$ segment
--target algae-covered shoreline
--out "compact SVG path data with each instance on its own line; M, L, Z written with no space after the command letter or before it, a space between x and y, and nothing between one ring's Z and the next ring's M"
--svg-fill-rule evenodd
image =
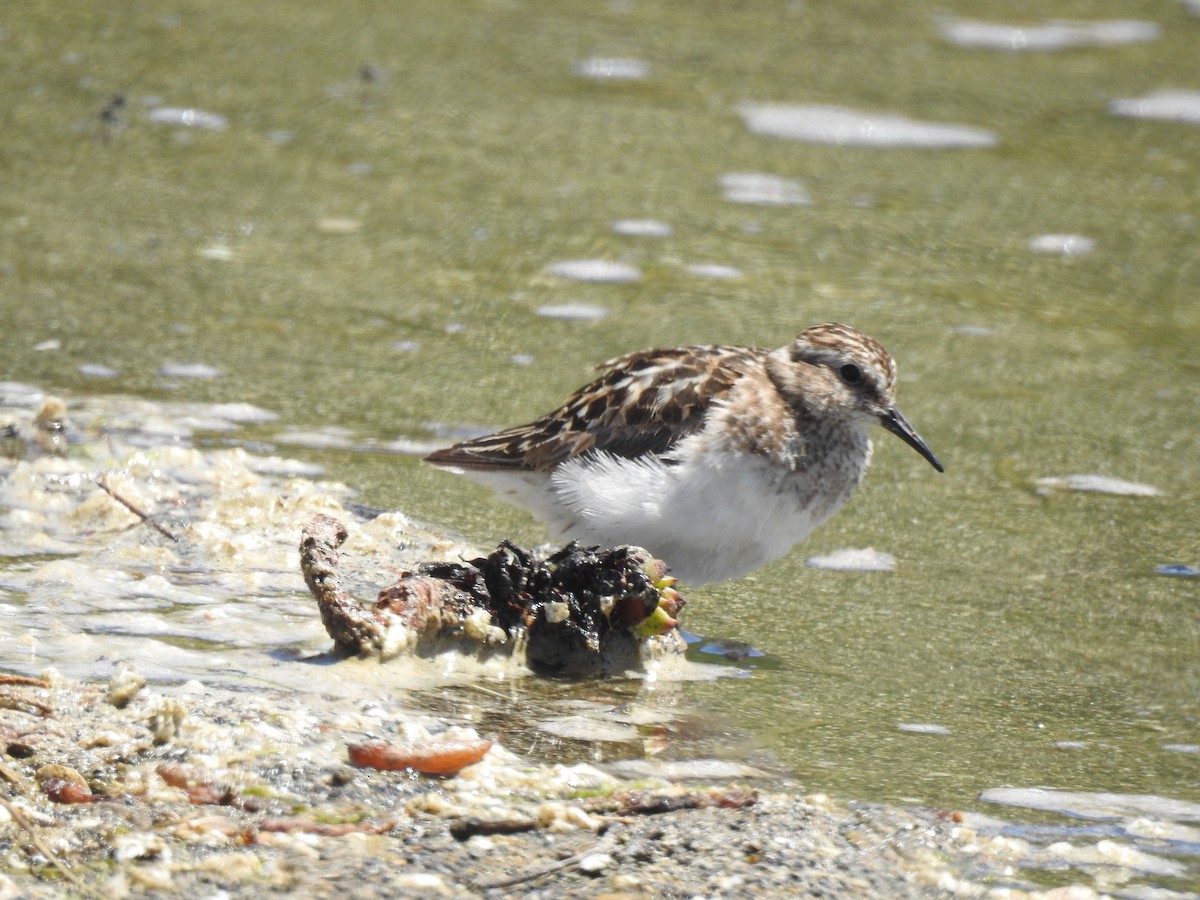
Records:
M879 806L853 808L822 797L757 792L742 785L679 785L655 777L628 784L591 765L541 765L494 745L481 761L446 779L352 767L345 746L370 734L403 734L417 741L470 734L383 698L322 715L297 692L228 692L193 682L170 692L147 688L121 709L107 700L107 686L55 681L47 690L33 689L56 710L44 720L3 709L5 803L0 809L0 897L164 895L248 897L275 894L314 896L606 896L787 895L929 897L986 894L967 874L994 875L1004 863L1004 842L982 839L951 813L911 813ZM63 774L87 781L90 801L68 804L50 780ZM164 714L178 727L154 731ZM488 827L462 828L464 820L494 824Z
M246 421L262 414L243 407L155 404L116 396L58 401L29 386L5 385L5 452L0 488L3 522L5 613L0 772L0 897L98 896L299 893L306 895L582 896L651 895L1021 896L1034 888L1021 866L1056 868L1064 858L1005 834L1004 823L972 812L853 803L810 795L782 769L696 736L676 679L712 675L671 653L642 675L642 703L622 699L621 680L583 680L578 697L548 704L557 712L532 727L517 684L534 677L515 660L479 665L461 654L381 662L333 654L297 565L300 528L318 513L354 522L343 550L354 564L346 583L378 587L421 558L471 558L476 550L400 514L361 510L349 489L294 461L228 448L189 447L188 422L219 430L222 415ZM1122 844L1100 841L1093 862L1116 884L1149 872L1170 877L1184 870ZM563 746L595 746L591 759L564 759ZM1067 897L1092 897L1093 888L1077 885Z
M664 895L735 890L873 892L896 896L931 896L958 879L968 840L951 818L919 817L875 806L857 812L823 799L763 793L744 781L779 782L747 766L696 766L682 784L650 774L633 783L589 763L563 764L514 753L495 735L479 734L464 714L423 712L412 689L481 675L447 671L440 660L382 663L312 651L329 641L309 634L308 651L262 652L273 627L281 645L296 641L295 620L310 608L295 557L301 522L321 511L354 520L356 539L346 546L368 578L430 553L466 555L468 549L395 513L352 517L345 487L295 476L294 467L239 450L182 447L179 411L119 398L68 404L9 384L3 490L6 553L8 592L23 591L25 603L7 605L10 626L21 616L54 616L58 623L6 634L7 663L25 674L5 676L0 714L5 798L0 813L0 896L122 896L143 891L192 897L214 889L235 897L274 892L312 895L520 895L543 890L592 896L619 891ZM476 761L431 775L408 768L380 772L353 749L397 742L434 756L467 746ZM170 629L226 646L224 652L171 646ZM669 719L658 746L664 775L683 771L670 755ZM81 681L38 666L39 653L86 677ZM256 612L267 630L238 644ZM500 670L491 679L527 677L527 671ZM96 659L70 658L71 643ZM209 407L203 417L211 428L221 411Z

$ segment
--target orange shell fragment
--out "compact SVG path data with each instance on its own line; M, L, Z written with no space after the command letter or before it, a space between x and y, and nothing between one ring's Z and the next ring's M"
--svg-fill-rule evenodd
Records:
M433 741L420 743L379 741L348 745L349 760L356 766L391 771L409 769L428 775L453 775L465 767L481 760L492 746L492 740L470 739Z

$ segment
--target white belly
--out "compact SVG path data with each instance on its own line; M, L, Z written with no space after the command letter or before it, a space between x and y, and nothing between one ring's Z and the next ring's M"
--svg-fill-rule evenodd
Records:
M743 575L783 555L841 507L861 478L865 465L815 471L792 472L770 464L766 458L747 454L717 453L670 465L653 458L636 461L597 453L568 461L551 474L471 471L466 474L498 490L502 497L524 506L551 526L559 538L606 546L628 544L641 545L670 566L674 575L693 586Z

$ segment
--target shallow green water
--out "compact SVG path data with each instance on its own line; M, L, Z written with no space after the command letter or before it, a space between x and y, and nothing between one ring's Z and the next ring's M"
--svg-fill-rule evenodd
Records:
M1200 755L1163 748L1200 744L1200 580L1155 575L1158 563L1200 563L1200 356L1200 186L1200 127L1111 117L1106 101L1166 87L1200 89L1193 60L1200 25L1180 3L973 4L963 15L1009 21L1062 17L1145 18L1163 26L1157 42L1026 55L954 48L937 37L934 14L943 4L359 3L63 3L30 7L0 23L5 104L0 111L0 376L56 389L259 403L298 427L342 426L364 440L437 440L435 428L513 425L552 408L606 357L651 344L723 341L778 346L812 323L844 319L883 341L900 361L900 406L948 467L943 477L882 432L872 473L848 508L790 557L748 579L692 593L685 625L706 637L746 639L769 654L754 678L688 686L686 700L752 733L808 786L850 796L969 806L981 789L1008 784L1198 797ZM479 541L542 539L540 526L471 486L402 456L311 451L336 477L361 489L363 501L442 523ZM734 108L743 100L838 104L996 130L998 147L968 150L868 149L799 144L749 134ZM718 177L748 170L804 180L811 206L773 208L724 201ZM1158 498L1035 493L1034 478L1092 472L1157 485ZM569 257L629 260L646 274L633 285L585 285L546 276L546 265ZM804 568L804 557L844 546L875 546L901 561L894 574L835 573ZM636 57L651 66L644 82L589 82L571 70L586 57ZM150 123L154 105L200 108L229 118L222 131ZM1031 253L1029 238L1062 231L1094 238L1096 252L1079 258ZM610 315L588 323L538 318L535 308L564 302L603 305ZM675 229L668 238L621 238L610 227L620 217L662 219ZM215 380L166 379L155 373L166 362L200 362L221 368ZM738 267L738 280L698 279L684 265L714 262ZM937 723L950 734L904 733L898 723ZM83 363L120 369L115 379L84 378ZM99 115L118 92L126 99L110 126Z

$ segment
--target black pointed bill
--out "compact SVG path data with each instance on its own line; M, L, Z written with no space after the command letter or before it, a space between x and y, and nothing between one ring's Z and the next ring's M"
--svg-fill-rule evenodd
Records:
M944 472L944 468L937 458L916 431L896 408L892 407L880 416L880 423L887 430L897 436L915 450L925 459L940 473Z

